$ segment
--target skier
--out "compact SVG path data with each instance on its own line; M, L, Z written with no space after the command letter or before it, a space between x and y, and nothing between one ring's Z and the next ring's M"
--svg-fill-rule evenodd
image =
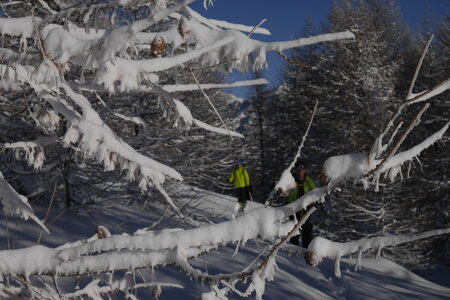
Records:
M234 184L234 186L238 200L241 213L245 208L247 199L251 199L250 196L251 191L250 180L248 173L245 169L241 160L237 160L229 178L229 182Z
M292 172L292 174L296 182L296 187L290 193L287 200L288 203L291 203L310 191L316 188L316 186L312 179L306 174L306 166L305 162L297 162L296 166ZM312 235L313 225L308 218L302 226L302 247L307 248L312 239ZM295 245L299 245L299 235L293 236L290 240L291 243ZM300 211L296 212L295 216L298 221L306 211L305 209ZM294 220L295 219L293 215L289 219Z

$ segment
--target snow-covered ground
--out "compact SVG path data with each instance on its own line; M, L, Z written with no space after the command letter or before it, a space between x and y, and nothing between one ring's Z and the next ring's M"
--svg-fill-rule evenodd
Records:
M338 278L334 276L334 261L326 260L316 268L306 264L302 256L293 255L280 251L277 260L278 270L273 281L267 283L264 299L450 299L450 269L444 267L427 272L422 272L432 279L438 273L440 285L431 282L407 270L395 263L383 258L378 261L372 258L364 258L362 262L362 270L355 272L353 264L344 258L341 262L342 277ZM132 233L141 228L150 226L160 218L156 209L145 210L126 206L111 202L105 202L77 212L66 212L61 208L53 207L47 225L52 234L42 233L41 244L52 247L92 236L99 225L107 227L113 234ZM198 257L191 262L195 266L206 270L211 274L235 272L244 269L266 245L262 242L249 242L236 252L236 244L220 248L207 255ZM173 266L169 266L153 271L141 271L150 280L166 283L176 283L182 285L184 289L164 287L160 299L198 299L202 293L208 291L207 285L190 279ZM193 189L186 194L186 198L195 209L209 215L212 221L231 219L236 210L236 200L231 197ZM39 235L40 228L32 221L18 222L8 218L9 243L10 247L20 248L35 245ZM0 233L1 248L5 249L9 246L6 237L6 223L3 217ZM180 224L174 224L172 219L160 223L155 229L160 229L166 226L175 227L185 227ZM47 207L34 206L37 216L41 218L46 214ZM261 206L256 203L249 203L248 209ZM228 299L240 299L236 294L231 294ZM255 299L253 294L249 299Z

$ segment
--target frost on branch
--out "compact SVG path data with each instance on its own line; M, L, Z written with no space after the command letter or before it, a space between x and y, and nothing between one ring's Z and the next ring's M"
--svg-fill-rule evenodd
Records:
M323 173L326 177L328 182L331 187L335 186L337 183L351 179L355 179L360 177L364 175L371 167L367 165L368 161L367 153L352 153L343 155L335 156L328 158L323 165Z
M17 193L9 184L4 178L2 173L0 171L0 199L3 205L3 210L5 214L12 216L16 216L26 220L30 218L34 221L40 226L49 234L49 231L42 221L35 215L33 210L28 202L28 199L24 196Z
M62 28L57 27L50 30L46 36L44 42L44 48L48 57L58 64L65 64L73 57L80 55L84 53L88 53L99 41L95 39L80 39L76 37L70 32Z
M384 173L393 181L399 173L401 167L405 162L410 161L417 157L426 149L432 145L437 141L442 139L450 124L450 121L438 131L417 145L409 149L392 156L382 165L381 164L382 160L371 160L366 153L355 153L331 157L326 160L323 166L323 174L326 177L324 181L329 184L330 189L340 183L349 180L362 180L365 187L370 183L366 181L366 177L371 170L374 170L381 165L377 174L375 172L375 177L372 182L375 186L375 190L378 190L378 180L380 175Z
M0 18L0 33L3 39L3 35L8 35L12 37L20 37L20 49L22 49L26 52L28 49L27 42L27 38L33 38L35 31L35 26L39 25L43 20L37 17L27 16L28 17L14 18Z
M44 147L49 144L54 142L54 139L50 137L41 137L34 141L29 142L25 142L5 143L3 147L14 149L16 153L16 158L20 158L21 153L24 153L25 159L28 165L33 167L35 170L39 170L42 167L45 160Z
M450 233L450 228L447 229L435 230L419 233L406 235L386 236L371 238L365 238L355 241L343 243L334 242L321 237L317 237L312 240L305 255L305 259L308 264L315 266L321 262L323 258L330 258L336 260L335 269L335 274L338 278L341 275L339 265L340 257L354 253L358 253L358 260L355 268L356 270L361 268L361 258L363 252L372 249L377 249L378 252L377 257L381 256L381 249L389 246L393 246L439 235Z

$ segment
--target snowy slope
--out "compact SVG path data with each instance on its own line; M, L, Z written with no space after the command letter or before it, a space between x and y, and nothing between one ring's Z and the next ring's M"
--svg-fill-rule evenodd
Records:
M369 258L363 259L362 270L355 272L354 267L345 259L341 262L342 278L334 277L334 261L326 260L317 267L311 267L304 262L303 257L281 252L277 259L278 269L274 281L267 284L264 299L411 299L450 299L450 276L447 287L435 284L412 273L393 262L385 259L378 261ZM62 208L52 207L49 221L60 215L53 223L47 225L52 234L43 233L41 243L52 247L92 236L98 225L104 225L115 235L123 232L132 233L138 229L150 226L159 219L158 210L154 208L144 210L106 202L75 213L64 212ZM211 274L234 272L244 269L266 245L262 242L249 242L235 254L235 245L230 245L204 256L199 256L191 262L195 267L206 269ZM164 288L160 299L198 299L202 292L208 291L207 285L191 280L172 266L157 270L153 273L142 270L142 274L151 280L167 283L175 283L183 285L185 289L173 288ZM185 200L190 202L196 210L201 211L217 220L230 219L235 212L236 200L232 197L194 189L187 191ZM19 222L17 228L15 220L8 219L10 246L14 244L16 248L35 245L40 229L34 222ZM2 220L0 234L2 248L7 249L5 220ZM183 226L168 220L160 223L156 228ZM46 207L34 207L40 219L46 214ZM249 203L249 209L260 206L256 203ZM235 294L231 294L228 299L241 299ZM121 299L118 293L115 299ZM255 299L253 294L249 299ZM149 292L144 290L139 293Z

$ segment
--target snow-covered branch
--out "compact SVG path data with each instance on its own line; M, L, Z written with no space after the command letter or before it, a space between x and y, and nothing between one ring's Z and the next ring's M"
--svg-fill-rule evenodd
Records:
M238 87L243 87L257 85L265 85L270 83L265 79L261 78L259 79L247 80L241 81L237 81L232 83L210 84L200 84L200 87L205 90L210 89L218 89ZM160 86L165 90L169 92L173 92L192 91L199 90L199 86L195 84L181 84L177 85L166 85Z
M50 233L48 229L42 221L35 215L33 210L28 202L28 200L25 196L18 194L4 178L2 173L0 171L0 199L3 205L3 210L7 215L16 216L26 220L30 218L34 221L40 226L48 233Z
M447 90L450 89L450 77L448 78L429 90L422 93L418 95L407 100L407 102L409 105L411 104L420 102L425 101L440 94L441 94Z
M335 275L340 278L340 273L339 262L341 257L354 253L358 253L358 261L355 269L361 268L361 257L363 252L369 250L374 249L378 249L378 257L381 253L381 249L385 247L393 246L439 235L450 233L450 228L447 229L435 230L419 233L404 235L388 236L384 236L372 238L365 238L355 241L344 243L333 242L321 237L317 237L313 239L308 248L305 258L308 263L314 266L319 264L323 258L330 258L336 260L335 269Z
M298 200L286 206L277 208L258 208L238 218L229 221L187 230L165 230L157 232L153 231L131 236L125 235L116 235L108 236L102 239L94 239L86 243L77 243L54 249L42 246L35 246L18 250L0 251L0 273L5 274L17 273L22 274L74 274L96 273L106 271L131 269L175 263L179 250L183 249L184 257L190 258L214 249L219 245L238 242L242 243L259 238L271 241L286 235L292 230L295 223L282 221L297 210L304 209L312 203L322 201L327 191L325 187L311 191ZM99 252L103 253L96 255L92 255ZM27 256L31 259L22 259ZM247 228L244 232L241 228ZM34 257L39 257L38 261Z
M331 157L326 160L323 166L323 172L330 188L334 187L340 183L350 180L362 180L366 188L368 183L366 180L369 175L374 174L378 179L381 174L388 172L390 180L394 180L400 171L402 164L413 159L418 156L426 149L432 145L438 140L442 139L449 126L450 121L438 131L417 145L409 149L392 156L381 165L382 160L376 160L370 161L368 155L365 153L354 153ZM374 180L377 189L378 180Z
M15 150L17 154L22 150L25 154L25 158L29 166L33 166L34 170L39 170L42 166L45 160L44 147L47 145L55 142L55 139L51 137L42 137L33 141L23 142L6 143L2 146L5 148L10 148Z

